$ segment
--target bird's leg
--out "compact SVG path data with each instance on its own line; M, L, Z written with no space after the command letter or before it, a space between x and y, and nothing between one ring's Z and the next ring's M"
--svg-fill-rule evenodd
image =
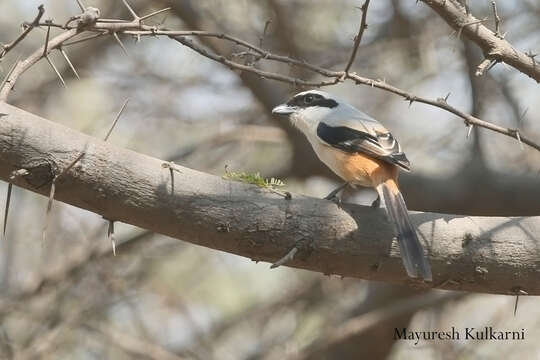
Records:
M377 198L372 202L371 207L374 209L378 209L380 207L381 199L379 194L377 194Z
M327 195L324 199L329 200L336 201L340 203L341 201L340 197L337 196L337 194L350 184L347 182L346 182L340 186Z

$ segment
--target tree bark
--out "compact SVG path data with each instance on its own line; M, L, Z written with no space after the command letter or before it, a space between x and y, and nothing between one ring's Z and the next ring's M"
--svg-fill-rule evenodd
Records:
M487 70L490 61L503 62L513 67L522 73L527 75L538 82L540 82L540 65L535 61L534 57L520 51L513 47L509 42L505 40L503 34L498 34L484 26L481 21L472 15L467 13L466 8L456 0L421 0L436 12L444 21L461 35L473 42L481 48L486 59L477 66L477 76L483 75Z
M532 295L540 294L539 263L540 217L519 218L458 216L433 213L411 213L411 221L418 227L419 237L428 251L435 282L424 284L407 278L399 256L399 247L393 239L392 226L387 222L384 210L344 203L342 209L330 201L294 195L291 201L257 186L230 181L180 166L173 171L163 167L163 161L112 145L34 115L5 103L0 104L0 141L0 179L48 196L52 178L59 174L84 151L82 159L56 181L56 199L98 214L109 220L125 222L185 241L243 256L259 261L276 261L295 246L299 249L295 259L286 265L330 274L399 283L411 283L424 288L432 287L480 292L509 294L521 289ZM24 168L29 173L11 178L13 172ZM31 225L32 219L18 219Z

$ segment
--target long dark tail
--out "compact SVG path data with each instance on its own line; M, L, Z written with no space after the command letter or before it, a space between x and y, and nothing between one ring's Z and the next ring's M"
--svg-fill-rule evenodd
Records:
M409 277L416 278L420 277L427 281L432 281L432 274L430 265L427 259L424 255L422 246L419 241L415 230L410 221L407 208L404 200L394 179L388 179L378 187L379 192L383 195L388 215L396 231L402 259L405 268Z

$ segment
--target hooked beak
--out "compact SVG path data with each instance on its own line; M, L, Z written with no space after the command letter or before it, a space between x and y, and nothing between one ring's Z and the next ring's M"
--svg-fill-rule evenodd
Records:
M288 115L294 112L296 109L295 107L287 105L288 104L282 104L277 106L272 110L272 114L283 115Z

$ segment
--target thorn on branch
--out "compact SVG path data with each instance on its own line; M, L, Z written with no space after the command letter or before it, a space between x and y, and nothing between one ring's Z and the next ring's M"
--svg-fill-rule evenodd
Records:
M77 3L81 11L81 12L85 12L86 7L84 5L81 0L76 0Z
M8 183L6 202L4 211L3 224L2 243L4 243L5 239L8 217L9 210L13 184L12 183Z
M42 56L45 57L47 56L48 50L48 45L50 34L50 26L47 26L47 29L45 42L44 47L44 51ZM44 22L47 24L49 24L53 22L51 21L53 20L49 19Z
M411 107L411 106L416 99L417 99L415 95L406 95L405 98L405 100L409 102L409 107ZM371 83L372 87L373 87L373 82Z
M123 3L128 10L132 16L134 21L138 21L140 19L139 17L127 1L128 0L122 0Z
M520 134L519 130L515 129L515 133L516 139L517 139L520 146L521 150L525 150L524 149L523 143L522 143Z
M129 57L129 52L128 54L127 50L116 32L113 32L112 34L116 41L119 45L125 54L125 55Z
M525 108L524 110L519 117L517 121L518 125L518 128L521 128L523 123L524 123L525 117L528 112L528 108Z
M128 99L126 99L121 108L117 114L107 133L104 138L105 143L106 142L111 134L119 119L127 105L129 101L129 97Z
M533 65L537 63L536 62L535 57L538 56L538 53L533 53L532 50L528 50L525 54L530 58L533 64Z
M518 286L517 286L513 288L512 287L511 292L516 295L515 303L514 308L514 316L516 316L519 298L520 295L528 295L528 293Z
M445 97L441 97L437 98L437 102L441 104L446 105L448 104L447 101L451 93L449 92Z
M285 264L293 260L295 258L294 257L298 251L298 248L295 246L284 256L270 266L271 269L273 269Z
M151 13L143 16L138 19L139 21L140 22L144 20L159 14L167 11L171 10L171 7L167 7L167 8L162 9Z
M113 220L109 220L108 223L108 239L110 242L112 247L113 255L114 256L116 256L116 244L114 234L114 222Z
M46 54L45 58L53 69L60 80L64 88L67 88L67 85L65 81L59 71L51 60L49 56L47 55Z
M471 124L467 124L467 133L466 137L467 139L469 138L473 128L473 125Z
M162 168L167 169L169 169L170 173L171 181L171 195L174 194L174 173L175 171L181 173L181 171L180 170L176 168L176 163L175 165L174 161L168 161L170 162L165 162L161 164Z
M47 230L51 211L54 199L55 190L56 184L56 177L55 177L52 182L48 199L47 207L46 209L44 223L42 230L42 239L41 246L43 247L45 243L46 235Z
M480 24L486 21L487 19L488 18L483 18L483 19L472 21L468 23L466 23L460 26L458 31L457 32L457 36L456 34L457 39L460 39L461 37L462 32L464 28L471 25Z
M498 60L489 58L485 58L477 67L475 74L475 76L482 76L498 62Z
M446 104L449 97L451 94L451 92L450 92L445 96L444 101Z
M67 63L70 68L76 77L80 80L80 77L78 73L73 65L64 49L61 47L59 47L59 50L63 56Z

